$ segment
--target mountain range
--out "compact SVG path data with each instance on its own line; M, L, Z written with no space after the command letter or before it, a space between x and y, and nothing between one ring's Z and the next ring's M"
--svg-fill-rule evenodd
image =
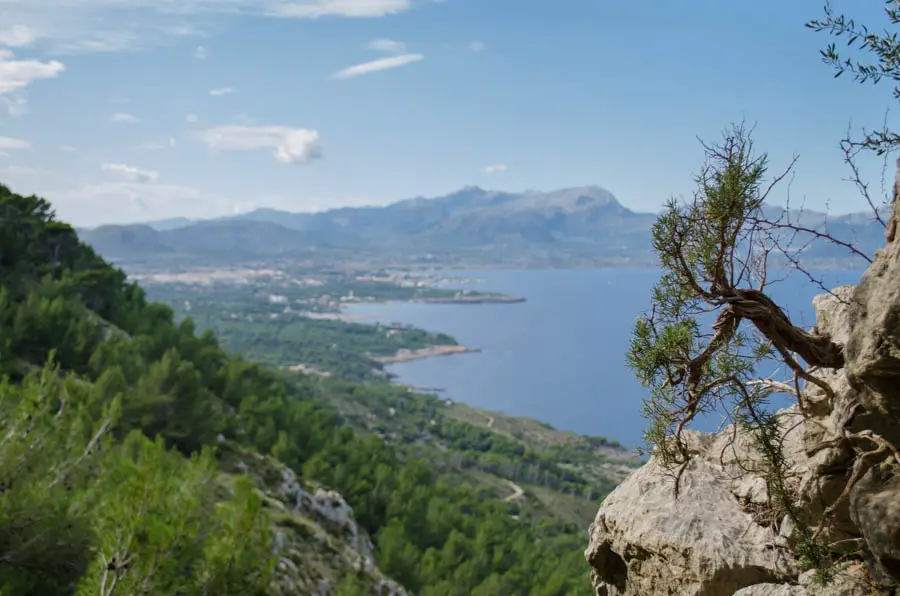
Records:
M264 208L240 215L204 220L173 219L130 225L108 225L78 231L81 238L106 258L119 262L200 261L210 263L297 257L330 259L345 258L396 263L422 262L479 265L606 266L641 266L654 264L649 232L657 214L636 212L625 207L608 191L595 185L544 192L511 193L468 187L442 197L409 199L385 206L342 208L316 213L296 213ZM833 216L811 211L789 212L792 221L813 229L828 229L834 236L854 242L869 255L883 244L883 227L867 213ZM804 255L815 260L838 261L847 256L846 248L816 242ZM775 217L785 212L779 208L771 208Z

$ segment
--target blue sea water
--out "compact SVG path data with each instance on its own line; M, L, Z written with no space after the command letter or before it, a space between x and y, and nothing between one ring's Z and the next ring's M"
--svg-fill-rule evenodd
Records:
M442 389L442 395L482 408L535 418L559 428L584 434L605 436L632 448L641 444L645 421L641 415L641 401L645 392L626 365L625 357L635 319L650 306L650 291L660 273L652 270L607 269L603 270L565 270L463 271L439 272L449 277L480 279L481 283L457 286L482 291L495 291L526 298L526 302L510 304L446 304L394 303L354 306L348 312L384 322L400 322L450 334L462 344L481 352L423 359L390 366L388 370L398 376L399 381L415 386ZM810 327L815 321L811 298L823 292L796 273L772 289L773 296L797 324ZM820 274L828 287L859 282L861 271L830 271ZM714 430L719 420L704 420L700 430Z

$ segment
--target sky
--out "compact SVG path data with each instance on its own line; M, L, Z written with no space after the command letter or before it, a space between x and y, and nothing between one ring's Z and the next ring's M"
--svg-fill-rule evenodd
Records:
M0 0L0 181L21 193L35 193L51 200L60 218L81 226L183 217L216 217L263 207L300 211L394 202L405 198L442 195L468 185L505 191L548 190L585 185L602 185L632 210L655 211L671 196L689 196L703 156L698 138L715 141L732 121L754 123L756 147L769 153L773 172L800 155L791 183L776 190L772 201L838 212L860 211L864 206L847 177L838 142L848 131L881 126L892 101L889 86L860 85L847 78L835 79L818 54L830 39L803 26L823 13L823 0L761 1L686 0L654 3L619 0ZM834 1L876 29L885 27L881 0ZM862 165L877 194L881 193L882 163L869 160Z

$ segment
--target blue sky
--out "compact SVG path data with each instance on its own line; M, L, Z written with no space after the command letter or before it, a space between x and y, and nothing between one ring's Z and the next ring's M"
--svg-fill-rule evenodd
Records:
M175 216L210 217L265 206L301 211L348 205L383 204L410 197L440 195L470 184L498 190L546 190L588 184L603 185L633 210L655 210L671 195L688 195L702 156L696 136L714 140L732 120L755 122L757 147L769 152L774 169L799 153L791 200L838 212L861 210L861 199L847 182L838 142L849 126L879 127L891 102L890 90L834 78L817 53L829 40L802 27L807 20L822 15L822 0L740 2L705 0L655 3L607 0L0 0L0 178L18 192L38 192L52 201L61 217L79 225L148 220ZM880 0L834 3L880 28ZM871 162L864 170L880 190L880 164ZM784 202L786 187L773 198Z

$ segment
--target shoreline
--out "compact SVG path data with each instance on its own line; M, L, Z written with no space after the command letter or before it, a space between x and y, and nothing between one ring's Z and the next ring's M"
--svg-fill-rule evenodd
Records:
M480 304L495 303L502 304L519 303L527 301L524 297L501 295L476 296L464 296L441 298L413 298L409 302L436 304Z
M482 350L459 345L436 345L415 350L403 349L399 350L394 356L378 357L374 359L382 364L393 364L406 362L438 356L447 356L456 354L471 353L477 353Z

